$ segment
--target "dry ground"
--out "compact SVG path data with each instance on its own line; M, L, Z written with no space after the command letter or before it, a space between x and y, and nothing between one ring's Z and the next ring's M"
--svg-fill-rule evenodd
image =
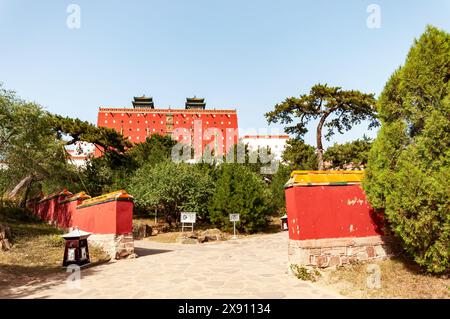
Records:
M177 238L182 234L180 225L179 229L175 229L167 232L159 233L158 235L145 238L144 240L152 241L162 243L176 243ZM281 228L281 222L279 218L274 217L270 217L269 223L266 229L262 232L257 233L253 234L237 234L237 238L244 238L263 235L264 234L270 234L279 232ZM154 218L135 218L133 221L134 224L146 224L153 227L155 224ZM194 230L205 230L210 229L214 226L207 224L196 224ZM159 223L165 223L160 218ZM228 235L232 236L232 233L228 233Z
M0 291L6 287L18 286L43 280L50 275L64 274L65 270L61 267L64 250L64 241L61 237L62 231L46 224L38 221L18 210L13 210L2 209L0 212L0 223L11 228L13 247L8 251L0 251ZM93 266L109 260L109 257L99 249L95 247L90 247L90 258Z
M415 265L410 261L402 257L398 257L388 260L379 261L371 263L378 265L381 271L381 288L368 288L367 279L370 274L368 272L368 263L361 263L338 268L334 270L324 271L322 277L317 283L334 289L345 296L353 298L415 298L450 298L450 278L443 276L433 276L425 274Z

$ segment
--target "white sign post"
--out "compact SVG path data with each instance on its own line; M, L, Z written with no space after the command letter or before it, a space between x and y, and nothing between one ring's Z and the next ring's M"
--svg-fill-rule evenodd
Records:
M190 228L193 233L194 229L194 225L196 221L196 213L194 212L181 212L181 217L180 217L182 225L182 232L184 232L184 228ZM186 225L186 224L190 224L191 225Z
M230 221L233 222L234 234L233 239L234 239L238 238L236 236L236 221L237 223L240 219L240 215L238 214L230 214L229 217L230 217Z

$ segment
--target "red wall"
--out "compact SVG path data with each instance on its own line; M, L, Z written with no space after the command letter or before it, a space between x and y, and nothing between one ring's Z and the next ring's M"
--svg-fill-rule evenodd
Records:
M89 232L100 234L124 234L132 232L132 217L133 203L131 202L117 201L112 201L85 207L78 207L73 214L72 225Z
M331 238L354 237L364 237L378 235L382 235L381 226L381 220L379 216L375 214L373 210L366 200L365 195L360 185L328 185L326 186L298 186L290 187L285 190L289 230L289 235L290 239L297 240Z
M28 206L36 216L45 221L50 222L56 226L63 228L77 227L81 230L97 234L126 234L132 232L133 201L115 200L100 202L90 206L83 206L83 199L79 199L63 202L70 197L67 196L58 196L34 203L30 202Z

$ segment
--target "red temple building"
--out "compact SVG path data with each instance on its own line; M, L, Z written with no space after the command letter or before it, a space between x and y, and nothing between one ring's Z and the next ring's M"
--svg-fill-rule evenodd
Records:
M197 148L196 151L204 151L207 145L212 149L225 153L228 148L238 142L238 129L237 114L235 109L206 109L206 104L203 98L187 98L184 109L156 109L152 97L141 96L143 97L134 97L132 104L133 108L99 108L97 123L98 127L106 127L114 129L119 132L132 143L137 143L144 142L151 134L170 135L176 140Z

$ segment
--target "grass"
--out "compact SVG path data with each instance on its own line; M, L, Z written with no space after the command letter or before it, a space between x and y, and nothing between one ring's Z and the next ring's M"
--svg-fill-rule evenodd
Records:
M64 273L66 271L62 267L62 262L64 250L64 241L61 237L62 231L47 224L39 221L22 210L11 208L0 208L0 223L10 227L11 231L11 241L13 245L9 251L0 251L0 290L4 287L10 287L22 285L37 280L39 281L52 274ZM89 249L91 262L93 265L107 261L109 258L103 251L96 247L90 245Z
M292 264L290 267L295 276L299 279L304 281L308 281L315 282L321 277L321 273L316 269L315 268L311 269L309 269L303 266L295 264Z
M446 298L450 298L450 279L446 276L434 276L427 274L422 271L411 261L403 257L399 257L391 259L367 263L358 263L323 272L324 276L319 281L319 283L335 289L345 296L356 298L410 298L415 299ZM380 288L368 288L367 279L371 274L368 270L369 265L378 265L381 275Z

